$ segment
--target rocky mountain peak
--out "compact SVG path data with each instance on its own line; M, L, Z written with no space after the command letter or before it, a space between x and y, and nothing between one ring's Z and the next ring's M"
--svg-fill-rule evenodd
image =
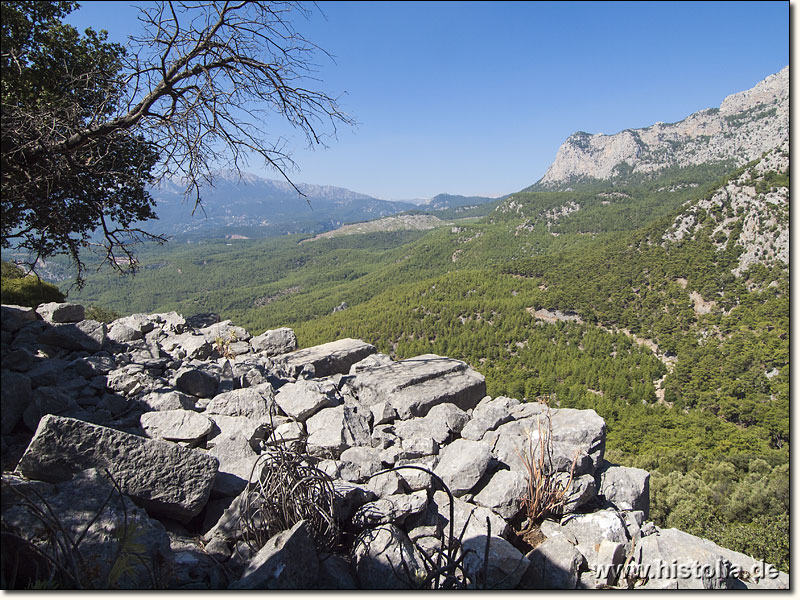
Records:
M789 66L769 76L751 89L727 96L718 109L712 108L697 112L676 123L656 123L648 128L630 129L611 135L578 132L571 135L559 149L555 160L537 185L547 188L554 188L582 179L596 179L607 180L627 173L640 174L656 173L668 167L682 167L713 162L729 162L734 166L742 166L788 140L789 132Z

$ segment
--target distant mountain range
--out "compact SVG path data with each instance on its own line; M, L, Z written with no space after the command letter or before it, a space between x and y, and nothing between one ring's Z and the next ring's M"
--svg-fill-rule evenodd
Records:
M206 187L201 193L202 205L192 215L192 205L184 200L183 187L177 182L167 181L151 191L159 219L145 223L147 231L172 236L201 237L265 237L295 233L320 233L338 228L344 224L369 221L409 211L425 213L478 205L495 199L484 197L469 197L441 194L419 205L411 202L382 200L343 188L299 183L297 187L304 197L288 182L262 178L252 174L223 171L215 175L213 187Z

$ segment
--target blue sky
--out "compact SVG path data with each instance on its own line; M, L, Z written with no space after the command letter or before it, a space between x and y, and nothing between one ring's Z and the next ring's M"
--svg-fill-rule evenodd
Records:
M309 20L297 19L296 28L332 55L335 61L318 56L320 88L333 96L339 96L342 108L359 123L354 129L342 129L327 149L307 150L301 137L290 140L298 170L291 175L298 182L344 187L384 199L429 198L439 193L494 196L514 192L538 181L552 161L561 143L573 132L614 133L626 128L645 127L657 121L675 122L698 110L719 105L725 96L749 88L789 63L789 2L320 2ZM136 30L134 2L87 2L67 19L74 26L108 30L112 40L121 41ZM247 170L272 179L278 176L253 164Z

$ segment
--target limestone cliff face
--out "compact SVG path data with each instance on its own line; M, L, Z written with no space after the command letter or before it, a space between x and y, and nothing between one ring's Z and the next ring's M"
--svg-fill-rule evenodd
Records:
M790 203L788 181L789 159L789 144L787 139L783 144L771 150L739 176L730 180L710 196L685 206L683 210L663 236L663 242L674 242L695 237L703 229L708 230L716 246L721 250L729 244L733 232L738 230L739 234L735 242L744 247L737 267L732 271L737 277L755 263L774 264L778 262L789 265L789 207Z
M718 108L711 108L693 114L678 123L657 123L644 129L630 129L611 135L578 132L570 136L559 149L555 160L538 184L545 187L557 187L582 178L608 179L621 174L631 168L633 173L652 173L667 167L696 165L711 162L732 161L737 167L758 158L765 152L786 142L789 136L789 66L766 78L751 89L728 96Z

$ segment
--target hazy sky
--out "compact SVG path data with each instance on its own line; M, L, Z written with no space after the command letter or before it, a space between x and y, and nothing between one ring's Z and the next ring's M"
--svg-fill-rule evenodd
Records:
M336 58L318 57L321 90L340 98L341 107L360 124L352 129L342 129L327 149L308 150L300 137L291 145L299 170L291 175L298 182L338 186L385 199L429 198L439 193L494 196L514 192L537 181L552 162L561 143L574 131L611 134L627 128L645 127L657 121L675 122L698 110L719 105L725 96L748 88L789 64L789 2L320 2L309 20L298 19L296 29ZM78 28L108 29L112 41L123 41L137 29L135 2L95 2L86 2L66 20ZM253 164L247 170L271 179L278 176Z

